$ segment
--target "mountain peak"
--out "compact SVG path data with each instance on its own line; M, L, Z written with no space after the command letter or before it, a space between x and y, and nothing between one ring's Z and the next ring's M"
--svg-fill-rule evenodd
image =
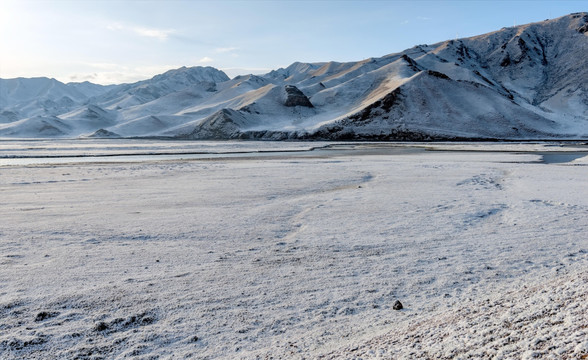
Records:
M155 82L165 79L175 79L175 80L187 83L202 82L204 81L217 83L230 80L230 78L222 71L209 66L205 67L200 66L188 67L184 66L180 68L170 70L162 74L154 76L150 81Z

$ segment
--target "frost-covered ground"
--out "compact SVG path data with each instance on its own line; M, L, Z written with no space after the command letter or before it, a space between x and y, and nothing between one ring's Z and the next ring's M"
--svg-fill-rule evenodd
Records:
M518 358L545 355L549 358L580 358L588 356L587 296L588 292L588 160L585 146L563 147L535 144L436 144L436 149L461 151L425 151L429 144L381 149L367 143L350 152L344 149L215 159L80 163L0 167L0 359L221 358L416 358L489 357ZM405 305L401 311L391 309L397 299ZM544 152L553 152L547 163L540 161ZM574 156L562 156L555 151L571 151Z

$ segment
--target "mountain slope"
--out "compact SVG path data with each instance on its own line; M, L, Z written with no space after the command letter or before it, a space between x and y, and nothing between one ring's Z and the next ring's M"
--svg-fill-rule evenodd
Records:
M350 131L359 132L358 138L403 138L410 132L415 137L439 137L444 138L463 137L518 139L552 137L586 138L588 131L588 64L588 35L586 31L588 14L580 13L538 23L525 25L471 38L445 42L429 46L418 46L404 52L404 58L413 65L413 70L423 72L425 76L414 77L387 94L388 98L395 95L395 106L391 106L374 113L374 103L354 114L321 128L320 137L337 138L344 134L348 137Z
M69 86L54 79L42 78L32 78L30 79L20 78L14 79L0 79L0 123L5 123L14 121L25 118L37 116L55 116L71 110L89 97L84 93L84 89L76 86Z
M137 83L105 87L87 83L63 84L51 79L13 79L0 81L0 137L31 136L162 136L193 139L370 139L374 140L469 139L544 139L548 138L587 139L588 133L588 13L577 13L555 19L503 29L478 36L413 47L402 52L355 62L296 63L261 76L249 75L229 79L222 71L209 67L179 68ZM48 132L47 123L58 130Z

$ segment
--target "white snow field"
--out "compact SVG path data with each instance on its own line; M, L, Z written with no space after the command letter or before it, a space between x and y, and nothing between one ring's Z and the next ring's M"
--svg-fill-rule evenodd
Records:
M58 164L0 165L0 359L257 359L346 358L350 359L519 358L579 359L588 357L588 150L585 145L527 144L346 144L315 151L286 153L281 150L317 147L312 143L266 143L267 155L192 159L144 158L119 162L109 159L85 163L70 158ZM35 150L41 143L1 143L13 158L37 151L70 153L64 147L109 147L109 143L88 141L56 142ZM256 143L218 143L217 148L256 148ZM191 152L195 143L169 142L169 146ZM118 151L125 146L123 141L110 143ZM392 310L397 299L405 306L402 310ZM133 152L142 144L127 141Z

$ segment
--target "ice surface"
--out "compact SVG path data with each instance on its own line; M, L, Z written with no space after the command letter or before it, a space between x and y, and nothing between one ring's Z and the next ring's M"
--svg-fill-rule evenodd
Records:
M0 167L0 359L44 358L228 358L337 358L495 356L519 358L539 354L555 358L584 356L587 352L585 323L588 253L588 192L585 157L568 163L541 163L541 153L560 146L505 144L511 151L487 144L457 144L457 151L431 151L406 149L392 154L365 143L353 152L324 152L310 157L297 153L276 157L176 161L138 161L126 163L74 164ZM401 311L391 309L397 299L405 305ZM56 141L51 146L61 152Z

